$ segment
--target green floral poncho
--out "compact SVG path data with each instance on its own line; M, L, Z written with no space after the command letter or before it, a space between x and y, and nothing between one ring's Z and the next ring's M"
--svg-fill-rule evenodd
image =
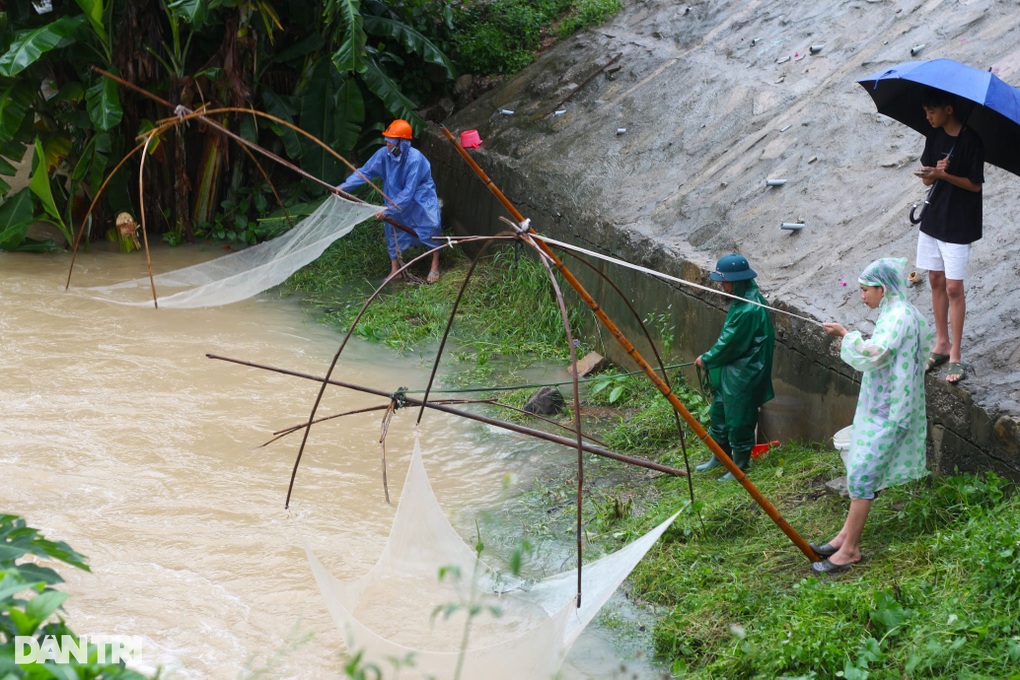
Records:
M906 260L902 258L886 258L870 263L858 280L864 285L884 287L884 291L873 336L867 340L858 332L850 332L842 339L841 360L863 373L860 393L854 418L847 462L847 481L851 498L872 499L879 490L926 476L926 410L924 386L924 370L927 354L932 344L932 335L921 313L906 299L902 275Z

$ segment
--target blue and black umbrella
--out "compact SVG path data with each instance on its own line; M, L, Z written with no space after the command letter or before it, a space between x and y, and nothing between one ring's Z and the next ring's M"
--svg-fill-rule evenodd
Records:
M926 90L935 89L954 95L958 103L954 108L958 119L982 138L984 147L985 161L1020 176L1020 90L1006 83L990 72L972 67L949 59L937 59L929 61L905 62L856 81L866 89L875 102L878 111L926 135L931 131L921 104Z

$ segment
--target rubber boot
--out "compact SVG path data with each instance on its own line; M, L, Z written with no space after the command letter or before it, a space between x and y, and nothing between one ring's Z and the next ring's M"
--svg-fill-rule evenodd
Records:
M746 472L749 466L751 454L750 449L745 451L736 451L733 455L733 462L742 470ZM719 479L721 482L733 480L735 479L734 475L730 472L728 472Z
M703 472L714 469L723 465L714 455L710 459L703 463L696 466L695 470L698 472Z
M695 470L698 472L702 472L714 469L723 466L719 459L712 455L710 459L703 463L696 466ZM716 440L722 450L729 456L731 455L731 450L728 444L719 443L718 438Z

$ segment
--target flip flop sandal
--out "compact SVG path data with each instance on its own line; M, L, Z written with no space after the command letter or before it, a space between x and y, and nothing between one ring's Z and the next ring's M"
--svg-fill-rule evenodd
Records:
M848 571L856 565L862 562L864 558L862 557L855 561L840 565L833 563L827 558L819 562L812 563L811 567L814 574L825 574L832 575L842 573Z
M968 374L968 370L966 366L963 362L952 362L948 364L946 371L947 375L946 382L954 385L966 379ZM949 378L953 375L958 375L959 377L954 380Z
M809 543L809 546L819 555L823 557L828 557L836 553L839 550L828 543L821 545L817 545L813 543Z
M429 272L426 281L427 284L432 284L436 282L440 279L440 272L433 270Z
M950 357L948 354L943 354L931 352L928 357L925 369L926 373L930 372L949 361Z

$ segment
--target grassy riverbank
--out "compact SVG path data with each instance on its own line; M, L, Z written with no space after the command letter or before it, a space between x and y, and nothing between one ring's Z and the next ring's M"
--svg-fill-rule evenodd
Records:
M650 474L592 458L586 480L585 529L589 559L628 541L681 508L681 517L632 574L630 595L657 614L650 634L655 651L677 676L696 678L1020 678L1020 499L1011 485L993 475L935 476L884 492L874 504L864 538L865 562L842 576L813 578L807 560L737 483L717 483L718 472L694 475L694 504L690 503L687 479ZM516 268L511 250L481 268L457 318L454 357L461 381L488 385L512 383L517 367L536 361L566 361L567 351L561 325L542 273L533 263ZM823 543L839 530L848 502L825 491L824 483L841 473L840 458L829 445L783 443L752 463L751 480L805 539ZM603 377L608 389L590 390L584 411L600 437L617 450L677 467L685 466L669 405L641 377ZM310 306L329 323L345 328L389 266L374 227L366 225L292 280ZM449 255L441 282L431 287L399 283L369 310L359 335L402 351L433 352L467 268L465 260ZM550 466L533 490L504 509L527 528L532 544L572 535L574 492L571 466ZM677 390L696 412L703 411L703 396L682 384ZM687 438L691 465L707 457L704 446ZM574 311L574 322L584 319L584 312Z

